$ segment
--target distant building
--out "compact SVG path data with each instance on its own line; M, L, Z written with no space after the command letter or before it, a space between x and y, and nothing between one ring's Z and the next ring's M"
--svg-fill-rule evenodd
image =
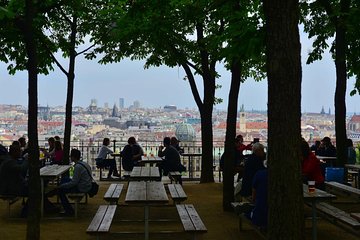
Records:
M196 139L196 134L194 129L190 124L182 123L184 124L179 124L176 128L175 134L177 138L181 141L186 142L195 141Z
M116 104L114 104L111 117L117 117L121 118L118 107L117 108Z
M119 98L119 107L120 111L122 109L124 109L125 105L125 103L124 105L125 101L124 98Z
M126 125L123 121L122 123L118 117L109 117L111 118L107 118L103 120L103 124L108 126L111 127L121 129L126 129Z
M193 118L186 118L186 123L191 124L191 125L200 124L201 122L201 118L195 118L191 117Z
M91 102L88 109L90 113L95 113L97 110L97 100L95 99L91 99Z
M44 107L38 106L38 116L41 120L45 120L46 121L50 120L50 110L49 106Z
M348 124L348 130L355 132L360 132L360 115L353 115L350 120Z
M320 113L321 114L325 114L324 106L323 105Z
M178 110L176 109L178 108L174 105L168 105L164 106L164 111L169 112Z
M134 109L136 109L140 108L140 103L137 99L136 101L134 101L133 105Z
M239 131L242 132L246 132L246 113L241 111L240 114L240 122Z

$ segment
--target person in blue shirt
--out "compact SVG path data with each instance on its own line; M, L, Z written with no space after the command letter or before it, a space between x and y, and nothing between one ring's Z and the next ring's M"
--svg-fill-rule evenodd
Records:
M252 198L254 202L254 208L251 213L251 220L253 224L257 226L262 228L266 228L267 226L268 221L267 215L268 217L268 202L267 198L268 194L268 170L266 169L262 169L264 170L259 170L255 175L253 180L252 189Z

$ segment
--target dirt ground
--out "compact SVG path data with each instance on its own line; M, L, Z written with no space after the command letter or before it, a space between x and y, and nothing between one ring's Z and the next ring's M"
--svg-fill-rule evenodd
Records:
M240 232L238 226L238 217L232 212L224 212L222 209L222 183L201 184L185 182L183 187L189 198L183 203L190 203L194 205L208 230L208 233L203 234L202 239L217 240L228 240L233 239L250 240L263 239L248 225L244 225L244 231ZM78 219L70 218L59 218L59 214L47 214L45 218L41 221L41 239L62 240L71 240L96 239L96 237L86 234L86 230L99 205L107 203L103 200L104 193L111 182L101 182L99 192L97 196L93 198L89 198L88 204L80 204ZM125 190L123 190L112 226L110 232L138 231L138 235L133 233L129 234L123 233L119 235L104 236L102 239L143 239L143 222L139 221L122 221L125 219L139 220L143 218L143 209L139 207L133 207L124 205ZM8 219L6 202L0 199L0 240L4 240L25 239L26 225L26 219L20 219L21 201L16 202L11 208L11 217ZM166 207L152 207L150 210L150 218L157 219L172 219L172 221L156 222L150 222L150 232L155 231L182 231L182 226L178 218L176 210L174 206ZM351 240L360 239L360 236L356 236L348 233L344 230L331 224L327 220L318 219L318 240L331 240L335 239L344 240ZM191 236L183 233L167 233L169 234L150 233L150 239L191 239ZM353 204L343 203L341 199L335 206L351 212L360 212L360 208L359 204ZM311 239L311 220L307 217L306 224L306 239ZM306 207L305 212L307 216L311 215L310 209ZM57 201L54 197L51 201Z

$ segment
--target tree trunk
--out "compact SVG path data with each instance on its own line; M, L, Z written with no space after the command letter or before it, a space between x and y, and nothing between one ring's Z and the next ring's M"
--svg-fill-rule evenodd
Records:
M208 76L208 79L203 75L204 91L204 101L202 102L199 94L197 89L195 80L190 68L186 63L181 63L182 66L188 78L191 90L200 113L201 119L201 126L202 148L202 163L200 183L214 182L213 171L213 139L212 118L213 106L215 94L215 79Z
M303 202L300 161L301 162L300 144L301 138L300 124L301 110L301 71L300 44L298 27L299 17L298 0L292 0L286 1L278 0L264 0L264 8L266 23L266 47L268 83L268 120L269 124L268 135L269 197L269 216L268 239L273 240L290 239L304 239Z
M25 46L28 59L27 65L28 75L28 82L29 86L28 91L29 98L28 107L28 115L29 159L29 183L28 205L27 232L26 239L31 240L36 240L40 239L40 209L41 193L40 184L39 161L39 157L37 117L38 105L37 94L38 78L37 80L38 71L37 43L35 39L34 19L36 14L36 8L34 2L31 0L26 0L25 5L25 20L23 34L24 34Z
M69 65L69 71L67 75L68 84L67 87L66 111L65 125L64 138L64 159L63 157L64 164L69 164L69 159L71 139L72 116L72 112L73 98L74 90L75 68L75 63L76 53L75 49L76 45L77 23L77 17L73 15L73 18L71 26L70 45L71 51L70 50Z
M201 120L201 126L202 148L202 153L201 166L202 164L200 183L203 183L214 182L213 169L213 152L212 154L213 146L213 140L212 117L212 113L213 107L212 103L210 106L204 104L200 110Z
M238 98L240 88L241 78L241 72L240 65L236 62L231 65L231 83L228 101L227 119L226 132L225 142L224 159L225 159L223 172L223 207L224 211L233 211L231 204L234 200L234 169L233 160L235 152L234 145L235 145L236 129Z
M346 46L345 37L345 33L344 29L338 29L336 32L336 58L335 62L337 79L336 79L335 104L335 127L336 137L337 159L337 165L343 167L347 160L347 152L346 141L347 137L346 132L346 92L347 78L346 67L345 52Z
M346 141L347 137L346 130L346 96L347 78L346 55L347 50L346 29L346 16L349 12L350 0L341 0L341 14L336 22L335 52L336 79L335 104L335 125L336 137L337 159L337 165L343 167L347 160L347 150Z

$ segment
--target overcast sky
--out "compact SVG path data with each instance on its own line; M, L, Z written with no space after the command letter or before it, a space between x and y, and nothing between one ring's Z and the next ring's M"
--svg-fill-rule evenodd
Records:
M142 61L135 61L125 60L119 63L106 65L101 65L95 61L89 61L78 57L76 64L76 74L73 106L88 107L92 98L98 99L98 106L102 106L107 102L111 107L115 102L119 106L119 98L124 98L126 108L136 100L140 101L142 107L162 107L169 104L173 104L180 108L196 108L188 82L183 80L185 74L181 68L155 67L144 70ZM310 65L305 64L307 53L311 48L311 43L302 33L302 68L303 72L302 87L302 112L320 112L323 105L327 113L329 108L334 113L335 71L334 64L329 54L324 55L323 59ZM26 106L28 97L27 92L27 72L19 72L14 76L8 75L5 64L0 62L0 84L1 88L0 103L5 104L20 104ZM47 76L39 75L39 88L38 101L40 105L58 106L65 105L66 97L66 79L64 74L55 67L55 71ZM249 78L240 88L239 105L244 104L246 110L266 110L267 100L267 81L256 82ZM230 79L230 74L218 64L221 76L217 83L223 86L217 91L216 96L223 99L223 103L216 106L217 109L226 109ZM347 94L347 112L360 112L360 95L350 97L349 92L353 88L355 79L349 79ZM198 81L201 96L202 94L202 83Z

